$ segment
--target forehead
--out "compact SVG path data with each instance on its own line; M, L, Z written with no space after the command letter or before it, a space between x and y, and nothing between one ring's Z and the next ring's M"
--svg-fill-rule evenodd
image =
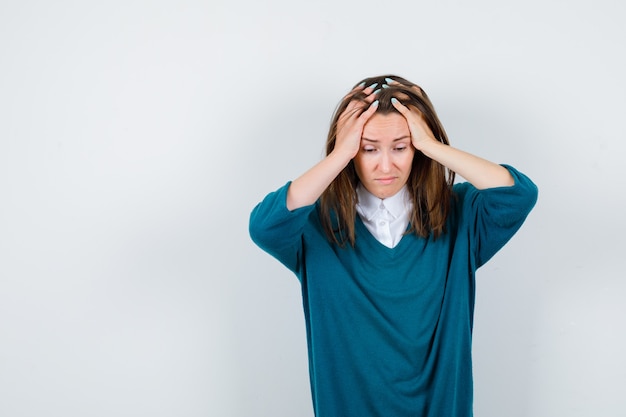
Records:
M405 118L400 113L393 113L385 114L375 113L367 122L364 127L362 136L367 139L380 140L388 139L392 140L406 136L410 136L410 132Z

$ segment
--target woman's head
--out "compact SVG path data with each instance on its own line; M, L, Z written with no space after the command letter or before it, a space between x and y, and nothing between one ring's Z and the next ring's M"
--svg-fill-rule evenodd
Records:
M356 186L360 182L371 192L381 198L389 197L406 184L414 204L414 211L411 217L411 229L423 237L433 233L436 238L443 230L447 215L452 184L454 180L454 173L414 149L409 139L410 167L396 166L396 172L402 183L396 183L391 187L376 187L380 182L374 181L379 173L374 173L371 165L361 163L365 160L360 152L337 177L322 196L322 211L328 222L325 226L328 232L333 231L333 239L339 243L343 243L347 240L354 244L354 229L356 197ZM369 107L370 101L359 85L368 86L376 84L378 105L376 111L365 126L363 137L368 140L368 127L383 131L386 123L390 129L388 139L395 134L401 136L400 131L408 131L408 126L404 120L406 128L402 129L402 116L392 104L391 99L396 98L405 106L420 113L437 140L445 144L449 144L447 136L430 100L422 88L404 78L393 75L383 75L364 79L356 84L355 88L339 103L332 120L326 144L326 155L330 154L335 148L338 120L351 101L355 100L363 104L355 110L361 114ZM336 224L331 226L330 219L331 211L336 217ZM362 139L362 147L367 143Z
M360 148L353 160L355 171L360 183L372 194L381 199L391 197L400 191L407 182L411 173L415 150L411 143L411 133L405 117L398 112L385 114L376 113L371 116L363 127L361 138Z

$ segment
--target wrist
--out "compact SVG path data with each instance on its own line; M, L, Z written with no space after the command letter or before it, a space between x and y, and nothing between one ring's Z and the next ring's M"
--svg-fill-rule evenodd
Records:
M433 158L433 154L437 152L437 150L446 145L440 142L433 138L430 138L423 140L416 144L414 144L414 147L425 155L432 159Z
M354 158L355 154L354 152L343 150L335 147L331 153L327 155L327 159L332 160L339 164L343 167L347 166L350 161Z

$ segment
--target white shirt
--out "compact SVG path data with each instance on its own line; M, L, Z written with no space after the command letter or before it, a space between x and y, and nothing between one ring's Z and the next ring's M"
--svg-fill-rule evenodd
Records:
M356 188L357 198L356 210L364 224L373 236L381 243L390 248L396 247L406 230L409 223L409 214L412 208L409 193L405 185L400 191L394 195L385 199L381 199L375 196L368 191L359 183Z

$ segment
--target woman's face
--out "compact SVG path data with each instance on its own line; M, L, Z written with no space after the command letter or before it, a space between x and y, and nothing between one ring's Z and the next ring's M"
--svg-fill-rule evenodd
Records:
M384 115L375 113L364 126L361 142L361 147L354 159L356 171L361 182L368 191L379 198L383 199L395 195L406 183L410 174L415 150L412 145L410 132L405 118L400 113L391 113Z

